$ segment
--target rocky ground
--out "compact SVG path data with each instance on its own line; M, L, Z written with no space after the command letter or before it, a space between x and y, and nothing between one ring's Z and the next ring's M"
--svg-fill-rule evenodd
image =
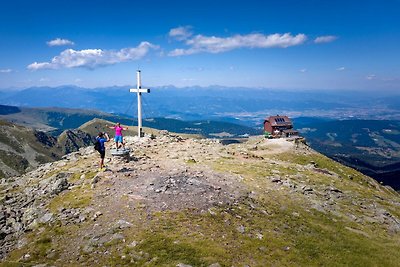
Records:
M98 154L91 146L67 155L59 161L42 165L36 170L1 182L0 203L0 257L4 266L77 266L202 266L331 265L394 266L398 263L400 239L400 195L390 188L381 186L372 179L328 159L300 143L288 140L267 140L261 137L251 138L246 143L223 146L217 140L184 138L164 132L159 136L142 138L126 137L127 145L131 150L129 159L110 156L111 141L108 146L105 171L98 171Z

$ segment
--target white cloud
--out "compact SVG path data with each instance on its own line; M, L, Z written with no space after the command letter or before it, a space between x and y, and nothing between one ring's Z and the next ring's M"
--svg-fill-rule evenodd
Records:
M300 72L303 73L307 72L307 69L300 69Z
M345 67L340 67L335 70L339 71L344 71L345 69Z
M369 74L371 75L367 75L366 78L368 80L372 80L376 79L376 75L374 74Z
M35 62L27 66L28 69L33 70L43 69L47 69L56 68L49 63L47 62L37 63L39 62Z
M191 78L182 78L181 81L184 82L189 82L194 81L197 79Z
M167 54L169 55L167 56L176 56L189 55L194 53L190 53L188 50L182 49L175 49Z
M322 36L315 38L314 43L327 43L335 41L338 37L330 35L326 36Z
M148 42L142 42L137 47L131 48L126 48L116 51L112 50L92 49L81 50L65 49L60 55L53 57L50 62L34 62L26 67L31 70L48 69L73 68L80 67L91 69L103 66L110 65L122 62L138 60L144 57L148 53L150 49L158 49L158 47Z
M0 69L0 73L11 73L12 71L12 69Z
M239 35L223 38L221 37L197 35L185 42L190 47L187 49L176 49L170 52L168 56L178 56L195 54L200 52L219 53L241 48L268 48L277 47L284 48L299 45L305 42L307 38L305 34L300 34L293 36L289 33L281 34L275 33L277 34L266 35L255 33L256 34Z
M61 46L70 45L74 45L74 42L71 41L66 39L57 38L53 40L47 42L47 45L52 47L53 46Z
M193 28L190 26L183 26L175 28L174 28L169 31L169 36L177 40L182 41L187 39L191 36L192 36L191 28Z

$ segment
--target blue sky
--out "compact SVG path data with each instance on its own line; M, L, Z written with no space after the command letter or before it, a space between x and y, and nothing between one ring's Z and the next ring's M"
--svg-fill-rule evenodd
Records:
M147 1L76 1L2 0L0 6L0 88L23 88L31 86L55 86L69 84L86 87L121 85L135 85L135 70L140 67L144 85L153 86L169 85L182 86L198 85L203 86L216 85L295 89L322 89L383 90L399 91L400 84L400 0L335 1L311 0L253 1L216 0L190 1L157 0Z

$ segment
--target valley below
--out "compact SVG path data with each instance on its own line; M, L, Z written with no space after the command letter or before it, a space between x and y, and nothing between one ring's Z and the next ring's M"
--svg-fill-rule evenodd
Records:
M306 137L308 144L314 149L346 165L356 169L374 178L383 184L392 186L395 190L400 190L400 122L391 120L324 120L297 118L295 123L302 135Z

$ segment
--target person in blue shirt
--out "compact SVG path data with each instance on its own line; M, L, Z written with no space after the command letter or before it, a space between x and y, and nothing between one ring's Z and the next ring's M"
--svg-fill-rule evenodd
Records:
M105 170L104 160L105 156L105 143L110 141L110 139L107 133L101 132L100 131L98 135L96 138L97 142L98 140L100 144L100 148L98 151L100 154L100 170L103 171Z

